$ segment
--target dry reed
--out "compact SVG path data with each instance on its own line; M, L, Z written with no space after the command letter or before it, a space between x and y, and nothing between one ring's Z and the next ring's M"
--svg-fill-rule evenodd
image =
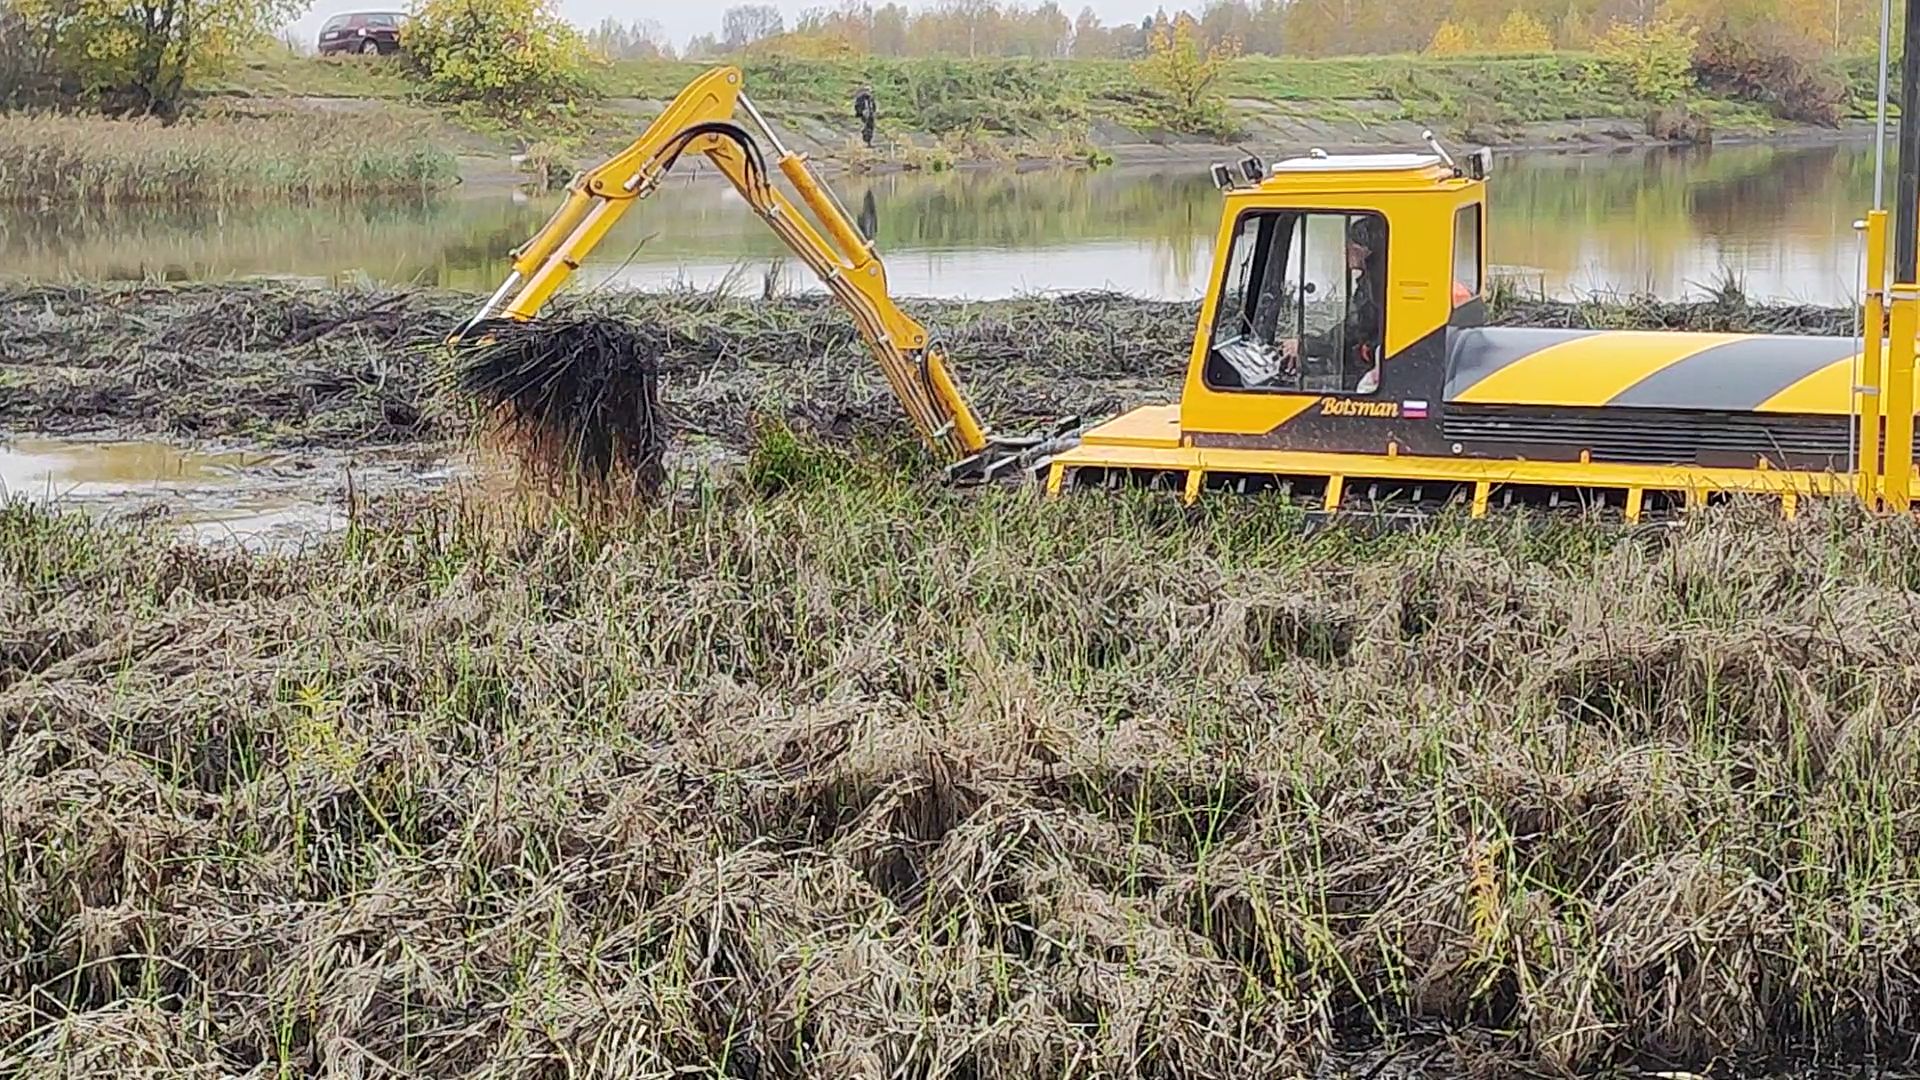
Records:
M243 117L185 121L168 126L155 122L48 114L44 115L0 115L0 202L73 202L83 205L120 202L220 200L272 197L304 198L425 191L445 187L458 180L453 157L427 143L420 132L383 118Z
M1261 500L1209 502L1187 515L1169 498L1132 493L1045 503L1011 492L948 494L851 465L773 496L720 492L609 528L490 531L432 507L292 558L262 558L185 548L15 506L0 518L0 1072L523 1077L1237 1077L1396 1066L1485 1074L1905 1060L1919 1031L1920 884L1920 729L1913 717L1919 539L1907 524L1731 511L1650 538L1573 524L1486 523L1380 537L1302 529L1290 508Z
M1045 502L1014 491L947 492L805 434L900 428L850 334L824 303L675 296L612 301L648 340L674 397L748 454L743 476L618 520L485 523L448 504L388 506L331 543L288 557L210 551L18 504L0 507L0 1074L938 1078L1198 1078L1425 1070L1482 1074L1908 1063L1920 1034L1920 686L1909 648L1920 628L1920 540L1911 524L1822 509L1791 522L1739 505L1655 534L1562 521L1454 522L1386 535L1306 527L1286 503L1119 492ZM0 418L16 427L62 400L19 374L102 379L79 403L136 423L196 415L324 439L390 433L389 407L439 435L438 376L396 347L447 327L471 297L248 288L11 288L0 294ZM1170 390L1186 331L1172 306L1079 296L982 306L930 305L978 396L1015 412Z

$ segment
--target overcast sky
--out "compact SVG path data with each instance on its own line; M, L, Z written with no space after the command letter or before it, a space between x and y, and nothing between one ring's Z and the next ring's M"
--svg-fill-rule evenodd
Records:
M563 15L585 29L610 16L624 22L640 19L658 22L678 47L697 34L718 31L722 12L730 2L695 3L683 0L559 0ZM293 34L303 40L313 38L326 17L344 11L396 8L403 10L412 5L404 0L397 3L386 0L317 0L305 15L292 26ZM1089 2L1104 22L1135 21L1155 4L1146 0L1062 0L1061 5L1070 18ZM780 8L790 24L801 11L816 6L835 6L818 0L768 0ZM916 10L932 5L924 0L906 0L906 6Z

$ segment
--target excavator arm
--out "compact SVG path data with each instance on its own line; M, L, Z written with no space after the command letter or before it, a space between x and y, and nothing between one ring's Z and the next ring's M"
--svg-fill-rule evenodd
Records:
M720 66L692 82L630 146L572 181L564 203L531 239L515 251L509 276L455 336L455 340L492 318L533 319L629 208L654 191L676 162L688 152L704 154L795 255L810 268L848 313L923 442L947 460L950 478L986 479L1031 453L1043 440L999 438L988 433L977 419L924 326L902 311L889 294L884 266L868 241L800 155L787 148L743 92L741 71ZM816 227L774 183L755 135L733 121L741 111L775 154L774 165L818 222Z

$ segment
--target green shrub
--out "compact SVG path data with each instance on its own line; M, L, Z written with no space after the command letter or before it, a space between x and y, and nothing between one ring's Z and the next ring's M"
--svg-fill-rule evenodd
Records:
M434 97L442 100L474 103L498 115L514 115L543 111L555 104L570 102L586 93L586 46L578 33L559 16L549 0L427 0L402 32L407 57Z
M836 483L855 470L855 461L842 450L810 436L799 434L779 418L761 418L755 422L746 467L746 479L754 491L767 495L789 491L810 490Z
M1150 35L1148 55L1136 63L1135 69L1142 84L1163 99L1160 118L1171 130L1231 138L1235 128L1216 86L1224 70L1238 52L1233 42L1217 43L1209 47L1200 43L1197 22L1184 13L1158 28Z

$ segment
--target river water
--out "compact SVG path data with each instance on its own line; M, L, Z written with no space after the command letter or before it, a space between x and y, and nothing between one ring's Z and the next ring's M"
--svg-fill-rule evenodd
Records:
M1705 289L1732 275L1755 296L1842 303L1854 297L1858 247L1852 225L1871 200L1872 149L1856 144L1515 155L1498 161L1491 196L1491 257L1495 264L1548 292L1647 291L1669 296ZM1109 289L1157 298L1192 298L1204 291L1220 200L1200 166L1086 170L978 171L843 178L834 183L844 202L880 242L897 294L983 298L1037 290ZM208 278L266 273L490 290L504 272L508 251L535 230L555 201L492 189L426 200L214 208L61 206L0 209L0 267L29 276ZM680 177L621 222L580 271L585 287L655 288L679 283L759 290L770 272L792 288L809 286L774 239L717 176Z

